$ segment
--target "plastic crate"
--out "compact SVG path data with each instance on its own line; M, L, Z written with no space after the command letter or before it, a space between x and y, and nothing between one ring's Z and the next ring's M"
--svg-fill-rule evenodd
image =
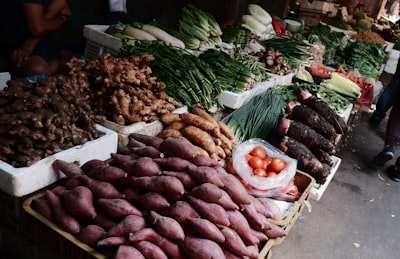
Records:
M105 135L81 145L73 147L63 151L54 154L39 161L28 167L16 168L0 160L0 189L5 192L13 196L20 197L34 192L55 182L63 177L65 175L55 172L52 166L52 162L57 159L61 159L82 164L91 159L98 159L105 160L109 158L111 153L117 151L117 144L118 138L117 133L100 125L96 125L97 130Z

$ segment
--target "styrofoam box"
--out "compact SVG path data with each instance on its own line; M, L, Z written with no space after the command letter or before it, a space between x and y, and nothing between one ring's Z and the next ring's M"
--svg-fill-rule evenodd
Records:
M252 88L252 89L238 93L236 93L229 91L223 91L220 95L219 93L218 97L220 101L224 106L229 108L236 109L243 105L244 102L249 99L253 96L258 94L266 90L275 86L275 78L271 77L269 80L257 83L257 85Z
M275 79L275 86L287 85L292 83L293 77L294 77L296 73L294 72L290 73L286 74L288 75L283 75L283 76L270 73L266 73Z
M0 90L4 89L6 86L6 82L9 80L11 80L11 74L8 72L0 72Z
M128 143L128 137L130 133L139 133L147 135L152 135L154 136L161 132L163 128L163 126L161 122L157 120L149 123L139 122L124 126L120 125L108 120L106 120L102 125L118 133L118 148L125 147ZM171 112L176 113L183 113L188 112L187 106L182 106Z
M334 164L331 168L330 172L325 182L326 183L320 184L316 183L310 191L310 198L317 201L320 200L320 199L326 190L328 186L332 180L338 169L340 165L342 160L339 158L335 156L332 156L333 161L334 159Z
M96 125L97 130L105 135L81 145L70 148L43 159L28 167L16 168L0 160L0 189L13 196L20 197L29 194L47 186L66 176L61 173L55 172L52 167L52 163L57 159L61 159L70 162L76 162L81 165L90 160L95 159L106 160L110 157L110 153L117 152L117 133L100 125Z
M117 51L122 47L122 40L105 32L109 26L110 25L85 25L83 29L83 37L91 41L99 44L107 48Z

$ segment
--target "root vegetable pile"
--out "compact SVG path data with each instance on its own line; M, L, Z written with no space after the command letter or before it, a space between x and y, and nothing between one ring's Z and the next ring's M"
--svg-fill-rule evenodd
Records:
M73 78L62 75L33 83L23 79L14 79L7 82L7 87L0 91L0 159L14 167L24 167L29 166L46 157L75 146L80 145L97 138L101 135L96 129L95 123L100 123L105 119L101 116L95 116L90 108L81 92L85 85L80 86L80 82Z
M181 139L169 137L164 139L154 136L148 136L134 133L132 137L131 149L150 147L160 150L160 156L153 158L141 156L135 152L117 153L113 154L112 159L106 162L95 160L88 161L77 170L76 165L68 167L66 163L58 161L54 166L67 175L63 184L47 190L44 195L32 201L32 208L64 230L72 234L78 239L111 258L258 258L260 249L268 239L286 236L285 230L271 221L276 214L267 203L248 194L239 179L229 173L216 161L206 156L197 154L191 143ZM126 170L132 168L143 158L148 159L139 170ZM112 181L97 180L104 177L103 172L109 166L108 172ZM73 207L71 197L81 197ZM118 168L125 170L126 174L122 178Z
M265 49L255 53L249 53L250 55L257 56L260 62L264 63L268 71L273 74L280 75L286 75L294 71L293 70L287 63L285 60L284 54L283 54L279 51L272 48L273 47L269 47Z
M153 61L154 57L152 55L132 56L128 58L118 58L114 57L109 54L104 54L97 59L88 61L85 63L74 58L69 61L68 65L70 69L69 75L75 78L87 85L91 86L86 90L87 102L96 114L104 115L107 119L120 125L127 125L138 122L152 122L156 120L163 114L168 113L183 105L164 92L165 84L156 80L158 79L151 75L152 71L146 63Z

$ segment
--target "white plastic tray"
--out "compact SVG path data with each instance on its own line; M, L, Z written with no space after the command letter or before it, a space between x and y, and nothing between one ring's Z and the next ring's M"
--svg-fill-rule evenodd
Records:
M60 159L70 162L76 162L81 165L86 162L93 159L107 160L110 156L110 153L117 151L117 133L100 125L96 125L97 130L105 134L104 135L94 140L88 142L82 145L76 146L66 150L57 153L51 156L45 158L28 167L16 168L0 160L0 189L5 192L13 196L20 197L31 193L41 189L57 181L65 176L60 173L56 173L52 167L53 160Z
M279 86L291 84L294 76L297 73L293 72L286 75L283 75L283 76L270 73L268 73L269 75L275 79L275 86Z

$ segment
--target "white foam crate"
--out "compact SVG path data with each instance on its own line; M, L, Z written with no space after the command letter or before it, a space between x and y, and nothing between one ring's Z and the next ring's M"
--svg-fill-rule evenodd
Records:
M244 102L249 99L253 96L258 94L266 90L275 86L275 78L271 77L269 80L257 83L257 85L252 88L252 89L238 93L236 93L229 91L223 91L220 95L219 93L218 98L222 104L226 107L233 109L236 109L243 105Z
M83 37L87 40L84 53L84 58L88 60L97 58L104 53L114 54L118 53L122 46L122 40L105 32L110 25L85 25L83 29Z
M162 123L158 120L148 123L143 122L139 122L124 126L120 125L108 120L103 123L103 126L108 128L118 133L118 148L124 147L128 144L128 140L129 134L134 133L138 133L155 136L162 131L163 127ZM183 113L188 112L188 106L182 106L171 112L176 113Z
M311 188L310 193L310 199L314 200L319 201L322 196L326 190L333 178L336 173L337 172L342 160L339 158L335 156L332 156L333 161L334 159L334 164L331 168L330 172L326 180L323 184L319 184L317 183Z
M294 76L295 76L295 72L291 72L286 75L278 75L270 73L267 74L271 76L271 77L275 79L275 86L279 86L291 84Z
M64 150L43 159L28 167L16 168L0 160L0 189L5 192L13 196L20 197L32 193L45 187L65 177L62 173L55 172L52 167L52 163L57 159L61 159L70 162L76 162L80 165L90 160L95 159L106 160L110 158L110 153L117 152L117 133L100 125L96 125L97 130L105 134L100 137L87 143Z

